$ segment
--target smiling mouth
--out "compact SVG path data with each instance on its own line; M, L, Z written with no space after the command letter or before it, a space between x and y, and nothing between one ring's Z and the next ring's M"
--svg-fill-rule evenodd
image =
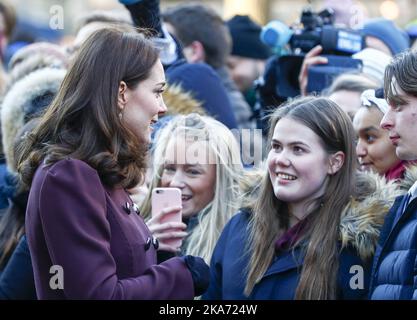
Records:
M297 177L295 176L283 173L278 173L276 174L278 179L288 181L292 181L297 179Z

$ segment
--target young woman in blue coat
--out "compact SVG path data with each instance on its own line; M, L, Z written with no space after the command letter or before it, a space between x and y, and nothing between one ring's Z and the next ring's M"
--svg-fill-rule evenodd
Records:
M270 134L271 147L267 159L268 173L263 177L258 196L251 210L242 210L227 224L216 246L211 263L211 282L204 299L360 299L366 296L368 283L370 262L378 235L377 229L372 231L371 241L358 242L368 238L366 229L371 225L372 213L361 217L348 207L354 205L350 197L355 195L355 168L356 164L353 127L349 118L335 103L325 98L311 97L297 100L276 110L271 119ZM377 205L380 216L383 210ZM382 217L375 225L382 223Z

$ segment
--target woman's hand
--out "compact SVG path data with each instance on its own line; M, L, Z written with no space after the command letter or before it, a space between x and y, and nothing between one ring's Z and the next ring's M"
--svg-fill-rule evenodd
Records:
M163 209L160 213L150 219L146 223L151 232L153 236L157 238L159 242L159 250L161 250L175 253L179 251L183 240L187 235L187 233L183 231L188 227L182 222L174 221L170 221L170 216L175 215L181 215L182 207L168 207Z
M302 96L306 96L307 93L306 90L308 82L308 69L313 65L320 64L324 64L328 63L328 59L319 55L322 51L322 47L321 45L317 45L312 49L308 52L304 58L300 71L298 79L301 93Z

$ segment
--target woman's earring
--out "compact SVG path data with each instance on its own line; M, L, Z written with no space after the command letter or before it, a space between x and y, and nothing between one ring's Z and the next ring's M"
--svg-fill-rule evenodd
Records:
M119 119L122 120L122 115L123 117L122 112L121 112L117 115L119 115Z

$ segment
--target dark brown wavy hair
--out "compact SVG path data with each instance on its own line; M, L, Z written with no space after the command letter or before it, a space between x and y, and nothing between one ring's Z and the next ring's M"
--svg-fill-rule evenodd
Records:
M342 213L350 198L354 194L356 161L354 142L354 131L349 117L333 102L326 98L307 97L302 99L297 99L277 109L271 116L270 123L269 141L271 141L276 124L283 118L290 118L306 126L319 136L325 151L330 155L342 150L345 155L344 164L338 172L328 177L327 187L322 197L315 202L315 209L309 216L309 224L303 237L293 247L300 245L305 254L304 262L300 274L300 279L296 290L295 299L319 300L324 299L337 299L337 280L339 265L339 253L338 243L340 235L340 221ZM286 203L276 198L270 178L266 172L261 186L260 193L254 207L250 228L249 246L250 258L245 294L249 295L258 281L261 279L272 262L275 254L274 245L275 240L289 228L289 213Z
M127 128L119 118L117 102L120 81L124 81L130 89L135 89L138 84L149 77L150 71L157 61L159 56L158 50L141 34L134 29L128 32L112 28L105 28L94 33L87 39L74 59L56 97L40 120L39 125L35 128L21 147L18 160L18 171L24 185L30 186L36 169L43 160L47 166L67 157L78 159L87 163L97 171L103 184L112 187L117 185L126 188L135 187L143 178L143 174L146 164L148 145Z

